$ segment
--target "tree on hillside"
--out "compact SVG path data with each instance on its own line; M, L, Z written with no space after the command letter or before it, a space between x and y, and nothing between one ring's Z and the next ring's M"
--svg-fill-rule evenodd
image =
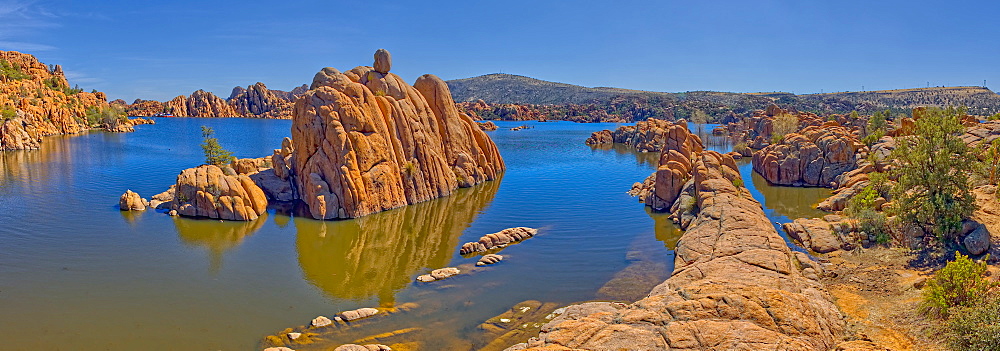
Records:
M888 125L887 120L891 113L888 109L884 111L877 111L868 120L865 130L866 136L862 138L862 142L869 146L871 146L885 135Z
M226 150L222 148L218 141L214 136L214 131L211 127L203 126L201 127L203 138L202 147L204 151L206 159L206 164L221 166L230 163L233 159L232 152Z
M912 137L898 139L898 148L893 152L898 166L892 173L899 178L893 190L893 210L904 222L916 224L933 233L941 240L953 239L960 230L962 220L970 216L976 208L975 198L971 192L970 176L975 170L977 160L959 136L964 130L959 118L965 114L965 108L958 109L950 107L946 109L934 108L915 110L916 130Z

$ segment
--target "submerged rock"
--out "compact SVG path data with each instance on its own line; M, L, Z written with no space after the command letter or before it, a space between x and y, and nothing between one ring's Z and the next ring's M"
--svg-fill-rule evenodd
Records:
M378 313L380 310L373 308L360 308L360 309L345 311L340 313L339 316L344 320L348 321L352 321L372 316Z
M512 243L520 241L531 237L537 234L538 230L526 227L516 227L514 228L508 228L496 233L488 234L482 237L476 242L470 242L463 244L460 250L461 255L467 254L475 252L484 252L492 249L506 246Z
M311 321L311 326L319 328L320 327L325 327L330 325L334 322L328 318L324 316L318 316Z
M388 346L380 344L370 344L364 345L350 344L346 344L335 348L334 351L391 351L392 349Z
M476 266L481 266L490 265L496 263L500 261L504 258L502 255L494 254L487 254L480 258L476 264Z
M119 206L121 211L142 211L146 210L150 203L145 199L141 198L138 194L128 189L120 198Z
M420 275L416 279L421 282L430 282L444 279L460 274L460 269L452 267L448 267L434 270L428 274Z

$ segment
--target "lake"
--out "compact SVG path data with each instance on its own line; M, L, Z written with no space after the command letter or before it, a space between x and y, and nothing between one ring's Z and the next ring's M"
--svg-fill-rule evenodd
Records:
M337 335L345 343L370 335L408 328L420 329L406 336L429 350L480 347L485 341L477 325L527 299L564 304L595 299L629 301L643 297L653 285L666 279L673 266L672 247L681 234L665 214L653 213L624 192L655 170L657 155L636 153L624 147L596 148L582 144L591 132L618 125L562 122L496 122L500 129L489 133L508 165L503 177L443 198L350 220L322 221L288 215L292 212L277 206L253 223L168 217L160 211L119 212L118 197L128 188L148 198L170 187L179 171L202 163L200 126L213 126L222 145L239 157L268 156L290 132L289 120L158 118L156 125L139 125L133 134L94 133L44 138L41 150L0 153L0 317L0 338L5 348L44 350L176 350L244 350L257 348L264 336L345 310L416 303L419 307ZM747 186L775 222L823 214L809 208L830 193L828 189L773 187L751 172L748 159L739 164ZM502 250L505 260L493 266L468 270L478 257L460 257L458 246L486 234L517 225L541 229L537 236ZM414 278L432 269L459 266L468 273L430 284L414 283ZM534 127L514 132L508 129L524 123ZM727 149L728 143L709 143L714 149Z

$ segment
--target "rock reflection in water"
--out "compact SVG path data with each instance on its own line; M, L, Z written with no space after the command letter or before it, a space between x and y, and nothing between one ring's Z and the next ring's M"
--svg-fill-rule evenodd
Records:
M441 268L448 264L457 251L459 236L492 201L501 183L498 179L470 188L462 189L448 196L351 220L321 221L305 217L293 218L298 233L296 241L300 266L309 282L334 298L363 300L377 295L381 306L390 307L395 303L394 293L413 282L413 277L427 268Z
M621 157L630 158L634 157L638 165L648 165L652 167L657 167L659 160L659 152L637 152L636 149L625 144L617 143L611 144L600 144L588 145L593 152L602 151L613 151Z
M768 209L773 210L775 214L769 214L772 219L776 215L783 216L791 219L821 217L827 213L816 209L816 205L832 193L829 188L776 186L771 185L758 173L750 171L752 191L759 192L761 196L757 198ZM745 180L747 175L741 170Z
M187 245L204 247L208 250L210 257L210 271L214 273L220 270L225 252L237 246L248 236L259 230L268 219L268 215L265 211L256 221L227 221L173 217L173 222L179 238Z

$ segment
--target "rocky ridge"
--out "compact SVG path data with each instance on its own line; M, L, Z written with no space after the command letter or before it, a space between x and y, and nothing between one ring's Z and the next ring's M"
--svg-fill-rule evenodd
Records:
M629 305L595 302L569 306L564 313L542 327L539 336L525 343L512 346L509 350L596 349L696 350L740 348L822 350L834 349L844 332L843 320L830 295L815 278L823 269L803 254L790 250L766 217L761 207L737 181L740 177L733 157L711 151L703 151L692 155L689 159L697 215L677 244L674 272L671 277L651 291L647 297Z
M109 109L106 95L101 92L86 92L70 86L60 65L46 65L38 61L33 55L12 51L0 51L0 65L3 69L0 73L0 151L39 149L42 136L78 133L95 128L113 132L126 132L132 130L133 122L123 118L113 121L87 121L88 112Z

